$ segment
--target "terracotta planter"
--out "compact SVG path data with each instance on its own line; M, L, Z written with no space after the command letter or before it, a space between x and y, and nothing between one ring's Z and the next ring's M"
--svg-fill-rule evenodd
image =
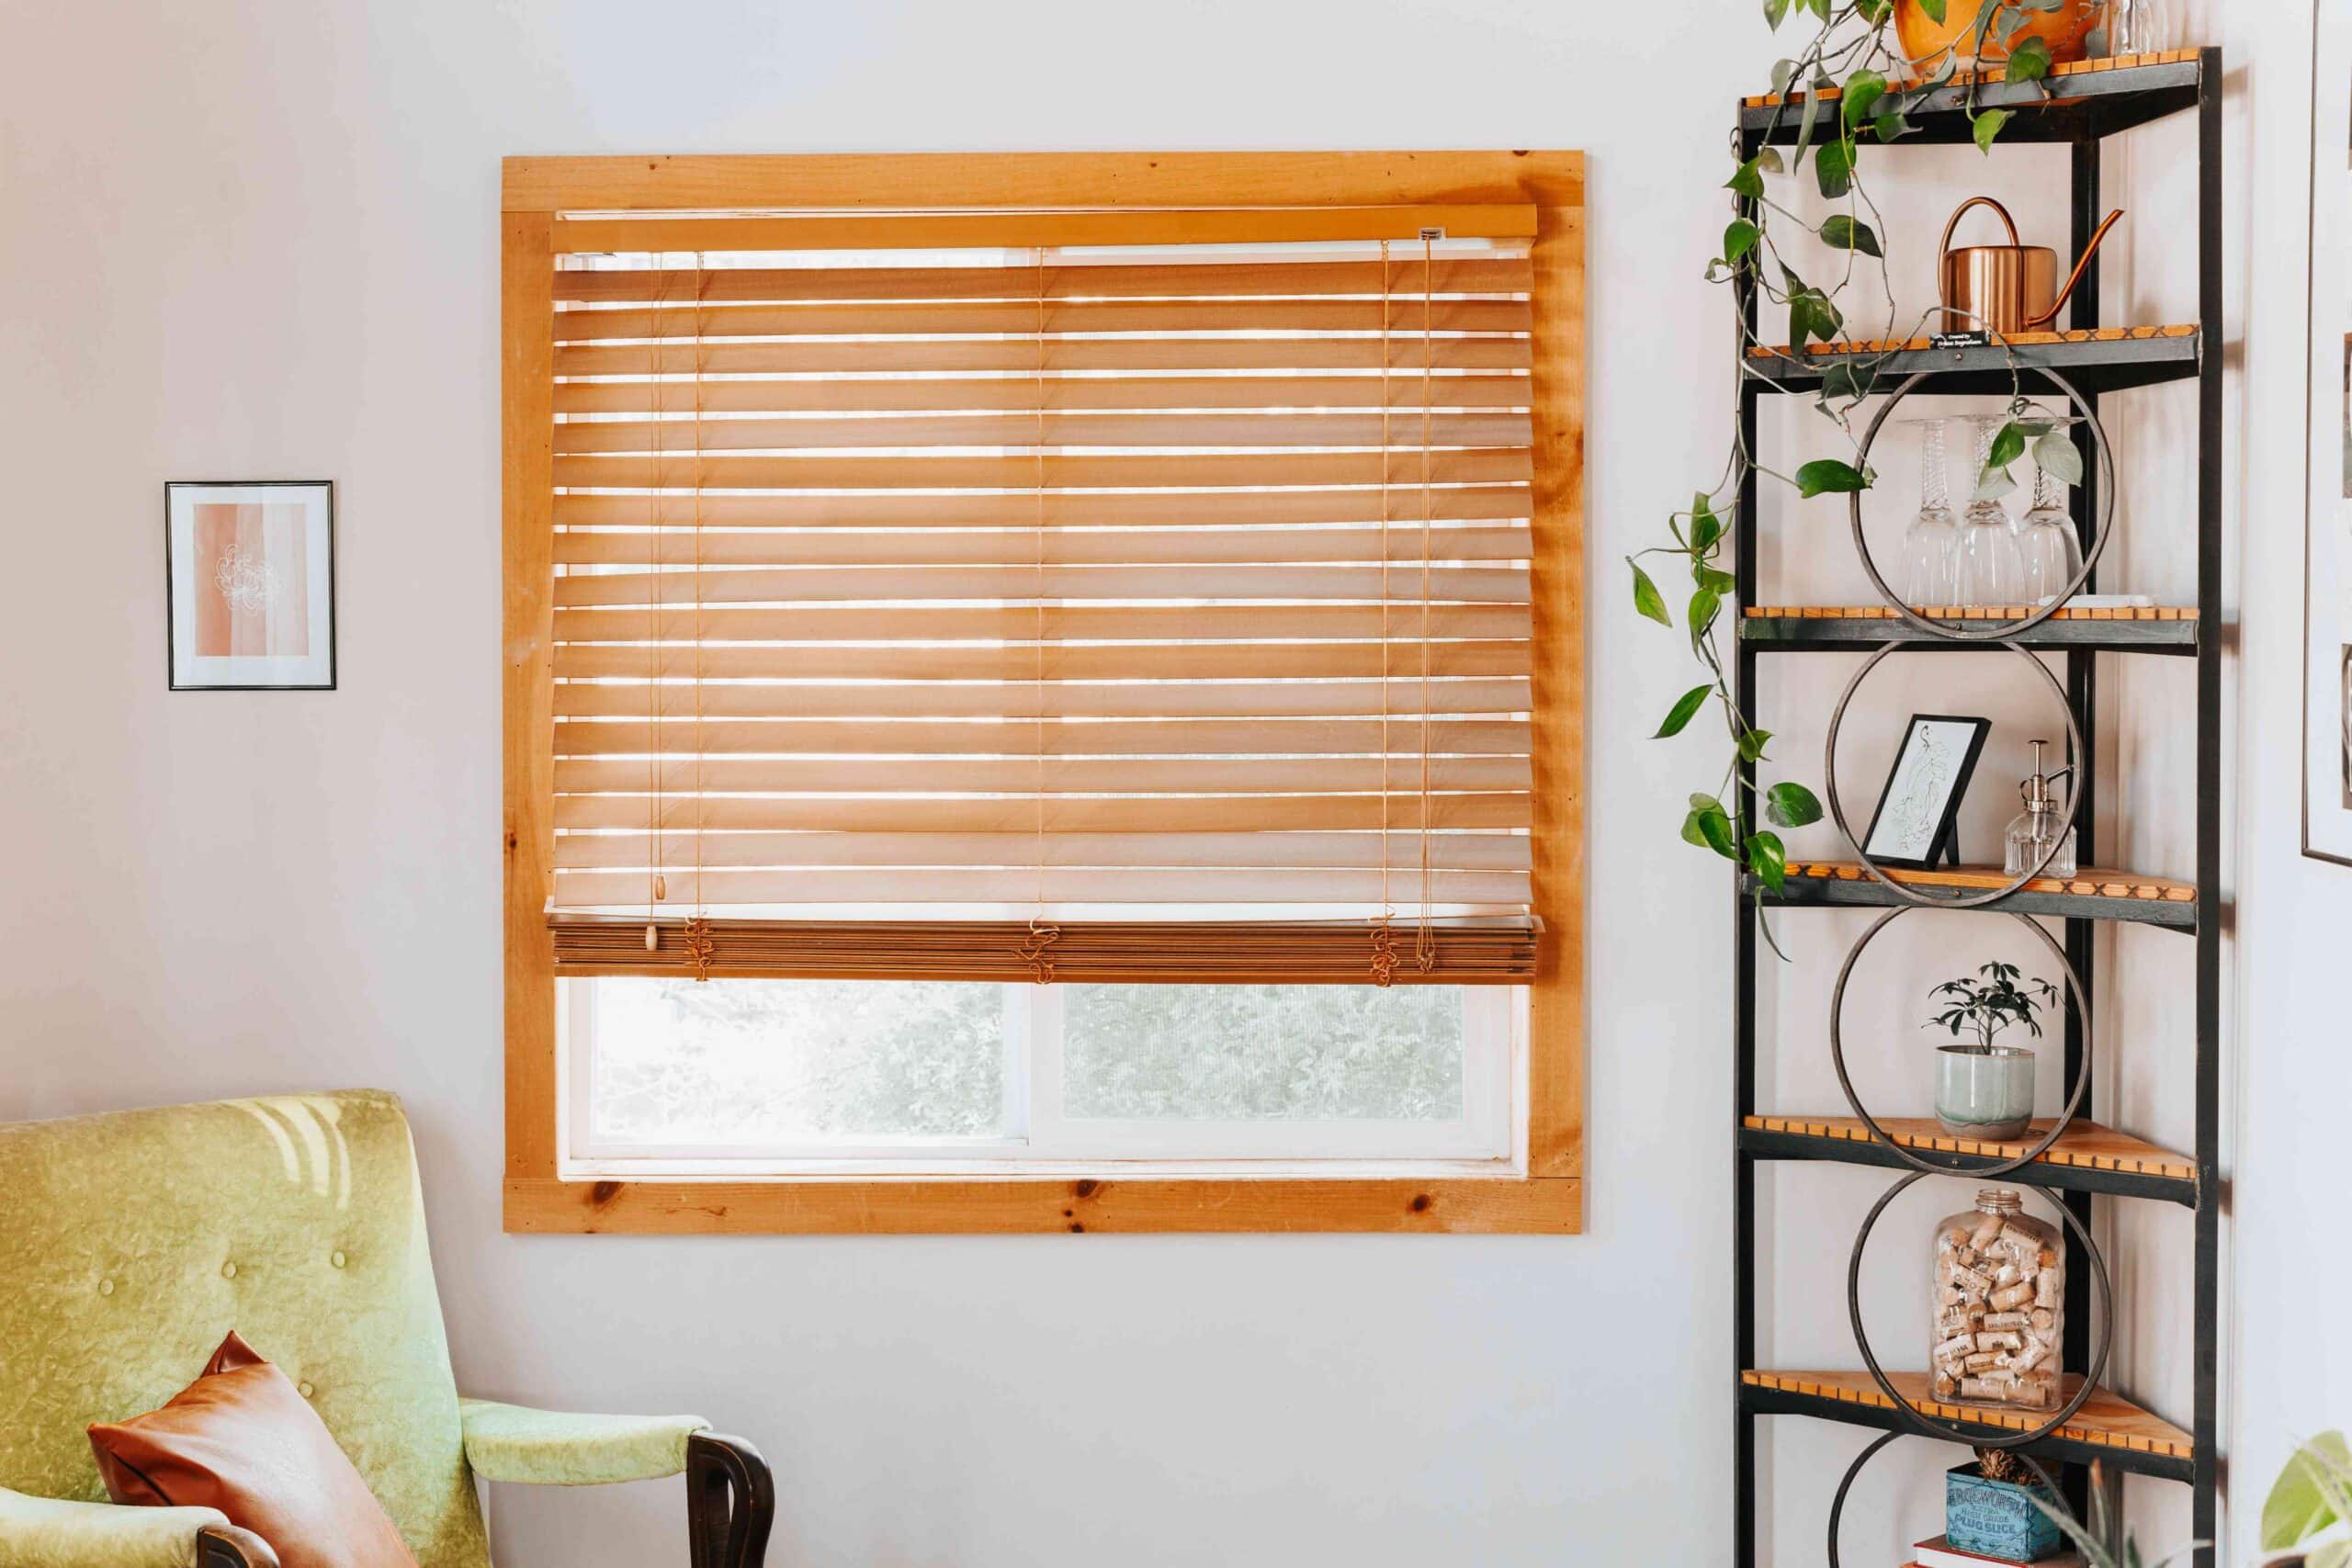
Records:
M1945 21L1934 22L1920 6L1919 0L1896 0L1894 21L1897 39L1906 57L1925 74L1939 69L1946 54L1957 50L1960 67L1971 66L1979 6L1971 0L1947 0ZM2057 63L2084 59L2088 35L2099 25L2105 7L2102 0L2071 0L2052 12L2027 14L2027 23L2018 38L2037 37L2047 42ZM1983 62L1989 65L2006 62L2009 51L1997 39L1987 37Z

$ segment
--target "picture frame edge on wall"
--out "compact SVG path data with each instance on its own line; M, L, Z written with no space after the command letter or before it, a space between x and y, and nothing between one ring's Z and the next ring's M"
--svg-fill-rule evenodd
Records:
M338 589L336 481L331 479L165 479L164 498L166 690L172 692L331 692L339 689L337 605ZM210 491L303 491L318 492L322 510L320 527L323 545L322 678L315 681L214 681L184 679L179 573L184 567L177 546L175 504L177 492Z
M1993 723L1984 716L1914 712L1905 722L1902 739L1860 840L1860 850L1878 864L1897 869L1933 871L1947 858L1958 861L1954 838L1958 810L1968 790ZM1916 857L1881 852L1871 848L1888 801L1918 727L1930 722L1970 727L1970 739L1954 773L1951 789L1940 805L1938 823L1925 854Z
M2352 570L2352 329L2342 310L2323 334L2321 309L2322 169L2328 167L2326 141L2334 140L2336 168L2352 192L2352 95L2340 101L2322 90L2327 80L2326 0L2313 0L2309 185L2307 189L2305 510L2299 725L2299 848L2303 858L2352 869L2352 620L2339 604L2339 644L2335 660L2321 659L2319 607L2322 533L2329 525L2322 509L2321 357L2324 336L2330 364L2326 381L2339 400L2328 427L2344 450L2343 483L2327 487L2337 502L2337 578ZM2314 787L2324 749L2335 752L2346 799L2334 812L2342 833L2340 843L2322 844L2318 818L2326 807ZM2318 732L2317 683L2324 673L2332 676L2338 695L2335 733L2324 738ZM2344 273L2342 230L2352 218L2339 212L2330 260ZM2331 103L2343 103L2346 110L2332 139L2325 129ZM2352 299L2352 276L2331 277Z

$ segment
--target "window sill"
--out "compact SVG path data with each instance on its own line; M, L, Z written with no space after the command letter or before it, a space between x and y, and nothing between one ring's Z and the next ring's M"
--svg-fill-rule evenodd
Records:
M1510 1174L1470 1176L1131 1175L1122 1168L1098 1176L991 1173L987 1179L945 1176L605 1179L509 1178L504 1185L504 1229L517 1234L1008 1234L1284 1232L1569 1235L1581 1230L1581 1179Z

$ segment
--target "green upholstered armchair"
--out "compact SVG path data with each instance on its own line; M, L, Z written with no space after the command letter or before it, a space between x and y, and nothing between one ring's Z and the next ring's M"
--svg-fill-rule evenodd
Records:
M698 1418L564 1415L460 1398L455 1386L428 1251L413 1145L401 1105L390 1093L356 1091L243 1100L0 1126L0 1568L277 1568L269 1546L209 1509L115 1506L107 1500L85 1428L153 1409L191 1382L232 1327L297 1382L425 1568L490 1568L475 1480L578 1485L686 1474L692 1568L760 1568L774 1511L769 1471L750 1445L708 1432Z

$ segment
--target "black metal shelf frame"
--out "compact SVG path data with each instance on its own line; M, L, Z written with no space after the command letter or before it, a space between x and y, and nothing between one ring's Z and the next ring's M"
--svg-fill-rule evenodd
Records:
M2079 1509L2088 1498L2090 1461L2104 1461L2110 1486L2121 1471L2186 1483L2192 1489L2192 1534L2209 1542L2217 1537L2220 1071L2222 512L2222 73L2220 50L2202 49L2194 59L2067 76L2054 85L2055 101L2036 85L1980 84L1977 105L2021 109L2002 138L2069 146L2072 249L2079 255L2101 219L2102 139L2182 111L2197 114L2199 290L2196 334L2035 344L2016 350L2029 390L2038 390L2037 365L2062 373L2090 399L2126 388L2194 379L2199 432L2197 621L2045 623L2019 642L2064 655L2069 711L2085 737L2098 736L2099 652L2165 653L2196 660L2196 898L2189 904L2018 893L1992 908L2064 919L2066 958L2089 985L2098 919L2133 919L2186 931L2194 938L2195 1181L2042 1164L2004 1179L2047 1188L2087 1225L2095 1195L2169 1200L2192 1208L2194 1228L2191 1457L2187 1460L2052 1437L2026 1450L2064 1463L2066 1492ZM1899 1411L1745 1385L1740 1373L1758 1365L1758 1161L1826 1158L1860 1165L1899 1165L1896 1156L1874 1145L1839 1145L1744 1127L1758 1109L1758 915L1745 879L1734 879L1734 1260L1735 1563L1756 1568L1758 1416L1797 1413L1890 1430L1904 1424ZM1767 652L1877 647L1920 635L1900 621L1744 621L1736 642L1735 698L1753 724L1758 659ZM1902 351L1879 362L1885 383L1927 369L1938 393L2005 392L2011 385L2007 352L1962 349ZM1763 399L1818 383L1822 358L1749 360L1738 412L1746 449L1755 451ZM1758 479L1745 475L1735 525L1737 602L1758 604ZM1921 132L1897 145L1959 142L1968 136L1961 88L1947 88L1911 114ZM1742 104L1738 118L1741 157L1794 140L1796 114ZM1892 904L1897 896L1871 882L1814 882L1795 886L1781 905ZM2088 1359L2091 1310L2085 1270L2069 1280L2065 1363L2080 1369ZM2099 265L2094 260L2071 305L2071 327L2090 332L2100 324ZM2064 1071L2071 1082L2090 1043L2073 1000L2066 1004ZM2096 769L2081 776L2084 859L2095 862ZM1758 306L1752 284L1742 282L1736 306L1752 342ZM2086 475L2082 516L2098 515L2097 474ZM2214 1568L2215 1548L2194 1553L2195 1568Z
M1763 652L1810 651L1871 651L1888 642L1912 642L1918 651L1970 651L1968 645L1928 640L1899 619L1862 617L1743 616L1739 623L1739 639ZM2109 652L2194 657L2199 646L2199 621L2052 620L2005 640L2030 649L2062 651L2075 649ZM1966 618L1950 623L1959 628L1979 632L1994 629L1998 623ZM1973 650L1986 651L1982 643Z

